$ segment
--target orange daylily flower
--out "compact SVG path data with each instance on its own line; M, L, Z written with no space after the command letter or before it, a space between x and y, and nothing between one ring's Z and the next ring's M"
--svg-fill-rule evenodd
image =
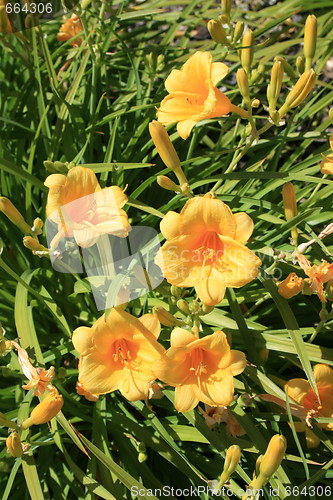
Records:
M197 51L190 57L180 70L173 70L167 78L165 82L165 87L169 94L162 101L158 110L157 115L158 121L165 125L170 125L177 122L177 130L180 136L185 140L189 135L194 125L201 120L211 118L222 116L234 111L245 116L246 111L234 106L230 101L216 86L219 81L228 73L229 69L225 64L218 62L212 64L212 55L208 52L203 52Z
M53 174L48 176L44 184L49 188L46 210L47 215L50 220L58 224L58 232L50 244L51 248L56 248L60 240L65 237L73 237L79 246L86 248L95 244L101 234L110 234L125 238L131 229L126 213L122 208L128 199L120 187L114 186L101 189L96 176L91 169L79 166L70 169L67 176L60 174Z
M169 283L182 287L194 286L199 297L204 304L212 306L218 304L223 298L227 287L233 287L238 288L252 281L258 275L258 268L261 263L260 259L250 250L243 245L251 235L254 227L252 219L244 212L233 214L228 206L208 193L202 197L198 196L188 200L180 213L169 211L161 222L161 231L167 240L158 253L155 261L161 268L165 277Z
M295 427L298 432L305 432L307 445L310 448L317 447L321 440L308 428L311 427L310 419L314 417L322 417L333 418L333 371L327 364L319 364L314 367L313 373L317 385L320 402L307 380L303 379L291 379L285 386L285 390L291 398L299 404L303 408L306 415L302 422L295 422ZM328 431L333 431L333 423L318 423L317 425L321 428Z
M84 390L96 396L112 392L119 389L123 396L132 401L148 398L150 383L156 378L153 369L153 363L163 357L165 350L157 341L160 330L160 322L151 314L147 314L138 319L119 308L113 308L108 316L104 315L97 320L91 328L85 327L79 327L74 331L72 339L74 346L80 354L79 369L79 383L83 386Z
M84 30L80 17L75 14L71 14L73 15L69 18L64 17L63 20L65 21L61 26L57 35L58 41L64 42L69 40L80 33L84 31ZM82 37L78 37L70 43L71 45L77 47L82 44Z
M324 295L324 289L323 284L333 279L333 262L331 264L324 260L322 260L322 264L318 265L311 265L304 255L298 254L296 256L301 267L310 279L310 284L309 289L314 292L318 294L319 299L323 302L327 302L327 301Z
M159 379L172 386L176 387L174 406L180 412L190 411L201 401L211 406L228 406L234 401L234 384L233 377L243 372L246 365L245 353L235 350L231 350L224 332L220 331L199 339L192 333L182 328L175 328L171 335L171 346L166 353L166 357L157 362L154 367L154 371Z
M18 360L24 374L29 380L28 384L21 386L27 390L33 390L35 396L39 396L45 392L45 390L53 390L54 388L51 383L54 377L55 371L54 367L52 365L47 371L43 368L35 368L30 361L28 355L27 351L21 347L18 343L14 341L10 341L13 346L17 349L18 355Z
M333 153L331 153L327 156L326 156L322 154L323 158L320 165L320 169L321 173L331 175L333 175ZM330 146L333 152L333 135L330 135L329 142L330 140Z

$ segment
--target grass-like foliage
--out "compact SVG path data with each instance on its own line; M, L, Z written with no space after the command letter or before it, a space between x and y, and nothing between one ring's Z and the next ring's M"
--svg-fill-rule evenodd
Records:
M3 500L76 500L150 498L214 498L213 491L221 498L332 498L333 363L332 330L333 323L332 194L333 157L329 142L333 119L332 55L333 27L332 0L226 1L170 0L123 1L83 0L70 13L68 1L53 3L53 12L39 21L34 14L6 15L6 0L1 0L0 38L0 253L0 489ZM111 286L102 311L92 291L93 280L62 258L64 249L86 263L101 257L103 270L113 272L110 239L124 239L139 226L153 229L162 248L156 258L165 280L128 301L125 285L120 307L111 308L118 287ZM94 197L86 214L80 204L62 220L58 208L88 195ZM54 226L55 240L45 237L49 224ZM213 77L211 67L219 68L220 81ZM70 218L81 221L73 232ZM138 280L148 278L140 269Z

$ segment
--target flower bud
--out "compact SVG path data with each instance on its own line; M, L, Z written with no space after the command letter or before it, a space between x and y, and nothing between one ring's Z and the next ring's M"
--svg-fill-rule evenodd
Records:
M254 108L258 108L260 105L260 100L258 99L253 99L251 103L251 107Z
M221 475L220 482L221 483L223 484L230 479L230 477L236 469L240 460L241 456L241 450L239 446L237 445L232 445L227 449L226 454L223 471Z
M286 438L282 435L276 434L271 439L269 443L266 451L259 467L260 474L267 478L270 478L278 468L280 465L286 452L287 444Z
M218 18L222 25L225 24L229 24L230 22L230 16L229 16L225 14L221 15L219 15Z
M33 225L33 230L37 235L41 234L42 230L44 224L41 218L38 217L34 220Z
M191 302L189 305L189 309L192 314L195 314L199 312L200 310L200 304L197 302Z
M258 82L259 81L263 78L265 72L265 68L263 64L259 64L257 68L252 71L251 76L251 82L254 83Z
M247 29L242 39L242 47L244 47L240 49L240 57L242 66L249 76L250 76L251 64L252 64L254 49L253 47L254 39L253 33L251 29Z
M289 299L295 296L301 292L304 286L304 282L303 278L297 276L296 273L293 272L288 275L286 279L281 282L278 287L278 291L280 295L286 299Z
M305 61L304 57L300 55L296 59L296 67L299 74L300 75L302 75L304 73L305 69Z
M291 109L296 107L302 103L306 98L311 91L315 83L316 79L316 75L313 69L311 69L303 73L287 96L286 100L284 104L279 111L281 118L287 112Z
M174 182L168 177L163 175L159 175L158 177L157 175L157 182L159 186L167 190L168 190L180 193L181 189L179 185L178 185Z
M237 71L236 76L238 86L245 103L248 107L251 105L249 92L249 88L248 75L244 69L240 67Z
M221 0L221 7L223 14L224 14L230 17L231 7L232 1L230 0Z
M226 33L220 21L215 20L211 19L208 23L207 27L211 37L215 43L223 44L227 44L228 42Z
M282 57L280 56L276 56L273 61L277 61L281 62L284 68L285 73L291 78L296 78L297 76L294 70L290 64Z
M187 301L183 299L179 299L177 302L177 306L179 310L186 314L190 313L189 312L189 306Z
M326 156L322 155L323 156L323 160L321 162L320 167L320 171L322 174L333 175L333 155L332 153Z
M329 118L332 124L333 124L333 108L330 108L329 113Z
M181 297L182 291L182 289L174 285L173 284L170 288L170 291L172 295L178 298Z
M35 239L30 236L27 236L23 238L23 243L25 247L33 251L34 252L41 252L49 254L49 252L47 248L42 245Z
M214 306L211 306L204 304L202 306L202 311L203 315L204 315L208 314L214 310Z
M26 429L33 425L37 425L45 423L49 421L57 415L60 411L64 403L63 398L55 388L54 390L48 393L47 395L32 411L29 418L22 422L21 427L22 429Z
M9 199L4 197L0 197L0 209L12 223L16 225L23 233L33 234L31 229L29 225L25 221L21 214L12 203Z
M309 15L306 20L305 26L304 37L304 54L306 61L306 65L305 69L308 70L312 67L312 61L315 54L316 49L317 33L317 18L313 15Z
M284 184L282 191L283 202L285 215L287 221L288 221L297 215L298 211L297 210L297 206L295 189L292 183L289 182ZM297 243L298 233L297 228L293 227L291 230L291 234L295 244Z
M52 161L46 160L42 162L44 163L43 164L46 170L51 172L55 172L55 170L54 163Z
M82 10L86 10L90 5L91 4L91 0L82 0L81 2L81 6Z
M234 29L233 39L233 43L235 43L240 39L243 34L244 28L244 23L242 22L237 22Z
M174 316L165 309L163 307L155 306L152 310L153 313L162 325L169 327L175 326L178 322Z
M158 153L165 164L170 170L178 170L180 167L180 160L170 139L166 130L162 124L155 120L149 124L149 131Z
M267 97L270 109L275 110L276 108L277 100L279 96L281 89L284 70L282 63L279 61L275 61L272 68L271 77L270 83L267 88Z
M24 452L22 444L20 438L19 434L15 431L10 434L6 440L7 452L14 457L22 457L22 456Z
M269 118L271 122L277 125L279 125L280 121L280 115L278 111L276 110L270 110L269 113Z

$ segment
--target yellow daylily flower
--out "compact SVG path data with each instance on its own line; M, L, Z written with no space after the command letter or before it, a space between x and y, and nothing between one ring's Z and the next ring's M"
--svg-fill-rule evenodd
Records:
M233 287L238 288L252 281L257 275L261 261L255 254L243 245L251 235L254 227L252 219L244 212L233 214L228 206L208 193L202 197L198 196L190 199L179 213L171 211L166 214L161 223L161 230L167 241L158 252L155 261L159 266L168 282L179 287L189 287L194 286L197 293L204 304L211 306L218 304L223 298L227 287Z
M162 101L158 110L157 115L158 121L165 125L170 125L177 122L177 130L180 136L185 140L189 135L194 125L201 120L225 115L233 111L246 116L247 112L233 105L230 101L216 86L219 81L228 73L229 69L225 64L218 62L212 64L212 55L208 52L197 51L190 57L180 70L173 70L167 78L165 82L165 87L169 94Z
M46 210L47 215L50 220L58 224L58 232L51 243L51 248L56 248L60 240L65 237L73 237L79 246L86 248L95 244L101 234L110 234L121 237L126 237L131 229L126 213L122 208L128 199L120 187L114 186L101 189L95 174L91 169L79 166L70 169L67 176L60 174L53 174L47 177L44 184L49 188Z
M305 432L307 445L310 448L317 447L321 440L308 428L312 427L309 420L314 417L322 417L333 418L333 370L327 364L317 364L314 368L313 372L320 400L317 397L307 380L303 379L295 379L289 380L285 386L285 390L291 398L299 404L304 410L304 418L302 422L295 422L295 427L297 432ZM333 431L333 423L317 423L319 427L327 431Z
M171 346L166 353L166 357L155 363L154 370L157 377L164 382L175 387L175 408L180 412L190 411L201 401L213 407L220 406L224 407L230 405L234 399L234 384L233 377L243 372L246 365L245 353L235 350L231 350L224 332L220 331L199 339L192 333L181 328L175 328L171 335Z
M61 26L57 35L58 41L64 42L69 40L80 33L84 31L84 29L80 17L75 14L71 14L73 15L69 18L64 17L63 20L65 21ZM77 37L76 39L71 42L71 45L77 47L81 45L83 41L81 37Z
M331 175L333 175L333 153L331 153L327 156L326 156L322 154L323 158L320 165L320 169L321 173ZM333 152L333 135L330 135L330 146Z
M147 314L138 319L119 308L113 308L107 317L104 315L97 320L91 328L85 327L79 327L74 331L72 339L75 348L80 353L79 370L79 383L83 385L84 390L96 396L119 390L130 402L148 398L150 383L156 378L153 369L153 363L163 357L165 350L157 341L160 331L160 323L154 315Z
M329 263L322 259L322 264L318 265L311 265L304 255L300 254L295 254L301 267L310 279L310 284L309 289L317 294L322 303L327 301L324 295L324 289L323 284L333 279L333 263Z

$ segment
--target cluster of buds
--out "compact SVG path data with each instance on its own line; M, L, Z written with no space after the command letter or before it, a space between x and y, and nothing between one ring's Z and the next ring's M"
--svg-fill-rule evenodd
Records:
M249 493L252 491L257 491L265 486L281 464L287 448L287 442L284 436L276 434L271 439L266 450L265 454L258 457L256 465L256 469L254 474L254 478L251 482L247 491L243 497L243 500L249 497Z
M243 33L244 29L244 23L242 22L233 23L231 20L231 0L222 0L221 3L222 14L216 19L212 19L208 21L207 27L211 37L215 43L224 45L225 46L234 46L240 39Z

